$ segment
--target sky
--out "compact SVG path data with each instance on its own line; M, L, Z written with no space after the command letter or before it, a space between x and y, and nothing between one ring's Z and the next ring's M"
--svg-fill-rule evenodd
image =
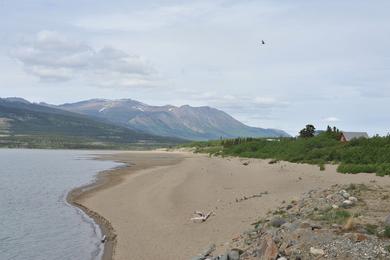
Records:
M386 135L390 130L390 17L390 1L328 0L233 1L229 0L198 1L70 0L0 0L0 97L19 96L34 102L43 102L58 104L94 98L118 99L129 98L153 105L175 105L210 106L223 110L244 123L253 126L282 129L294 135L309 122L319 129L324 129L328 124L346 131L366 131L370 134Z

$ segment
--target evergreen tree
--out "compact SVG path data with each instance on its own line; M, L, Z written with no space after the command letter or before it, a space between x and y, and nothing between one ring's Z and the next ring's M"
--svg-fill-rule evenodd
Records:
M299 132L299 136L303 138L305 138L314 137L315 131L315 127L313 125L309 124L307 125L306 126L306 127Z

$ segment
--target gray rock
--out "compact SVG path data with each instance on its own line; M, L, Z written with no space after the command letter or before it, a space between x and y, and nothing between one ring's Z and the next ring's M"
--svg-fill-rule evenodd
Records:
M207 258L216 248L215 244L213 244L209 246L203 253L198 256L192 258L192 260L203 260Z
M355 197L351 196L347 199L353 202L357 202L359 200Z
M219 260L229 260L229 258L227 254L223 254L225 255L222 255L216 258Z
M344 200L342 203L342 207L347 208L352 207L354 203L355 202L353 202L349 200Z
M240 255L238 251L234 250L233 250L229 252L228 253L228 260L238 260L240 259Z
M295 223L289 223L288 222L284 223L282 226L281 224L281 228L290 232L296 230L299 226L299 224Z
M344 190L339 193L346 199L348 199L350 196L350 194Z
M272 219L270 223L273 227L279 227L286 223L287 221L284 219L280 217L276 217Z
M385 218L384 223L385 225L390 226L390 214Z

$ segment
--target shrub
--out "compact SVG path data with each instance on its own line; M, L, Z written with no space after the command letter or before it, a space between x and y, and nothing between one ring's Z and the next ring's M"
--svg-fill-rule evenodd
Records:
M390 238L390 226L386 226L384 232L385 233L383 233L386 238Z
M343 163L338 166L337 171L343 173L355 174L358 173L374 173L378 170L377 169L376 165L370 164L345 164Z
M370 224L366 224L365 227L366 232L371 235L375 235L377 234L377 230L378 226L376 225Z
M351 213L348 211L340 209L335 209L329 208L329 209L321 211L312 215L312 219L315 220L326 221L324 222L331 223L343 224L345 223L347 219L351 217Z

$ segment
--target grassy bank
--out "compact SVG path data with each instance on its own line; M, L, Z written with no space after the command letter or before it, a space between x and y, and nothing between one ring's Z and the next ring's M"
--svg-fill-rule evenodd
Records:
M361 172L374 173L378 175L390 175L390 136L384 137L375 137L367 139L356 139L346 143L340 142L335 134L329 133L323 133L317 136L309 138L284 138L271 140L262 138L242 138L203 142L194 142L189 144L185 144L186 147L195 147L195 152L209 153L213 155L229 156L281 160L292 162L315 164L323 168L325 164L332 163L339 164L338 171L342 173L359 173Z

